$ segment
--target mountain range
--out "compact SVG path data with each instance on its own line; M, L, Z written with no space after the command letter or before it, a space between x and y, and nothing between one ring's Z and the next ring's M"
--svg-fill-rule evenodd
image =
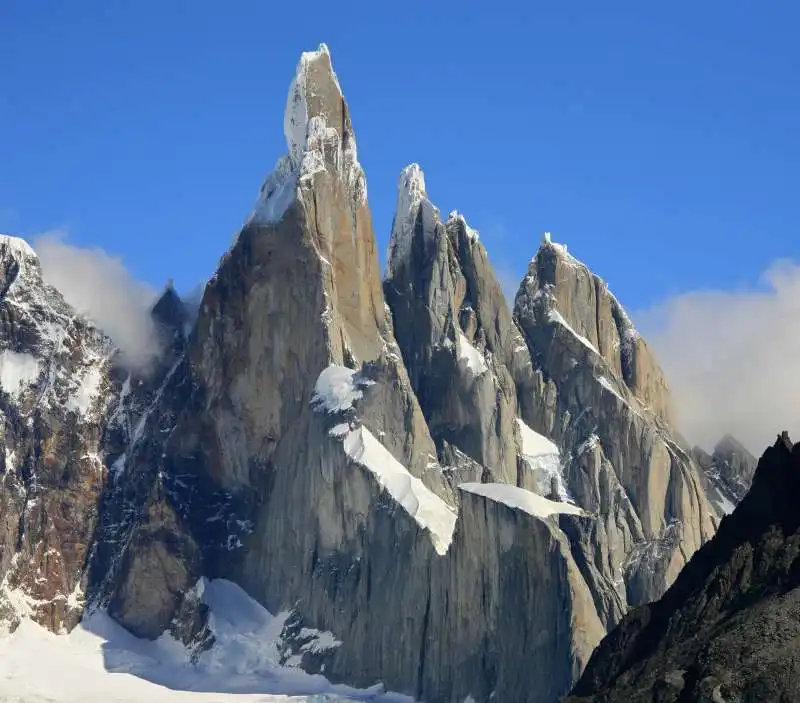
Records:
M198 308L168 286L151 310L159 335L159 355L145 368L134 365L109 337L44 281L36 253L18 237L0 237L0 442L0 616L11 634L35 623L54 633L69 633L101 616L139 640L174 641L196 665L232 641L213 606L224 592L276 617L273 663L361 691L377 685L421 701L518 701L551 703L569 692L589 663L580 694L607 686L605 653L591 654L615 625L633 633L629 612L661 598L712 536L748 490L757 462L733 437L724 437L711 455L690 446L677 430L668 384L653 353L606 282L545 233L512 302L506 299L478 234L459 211L444 217L429 198L423 171L414 163L400 173L386 272L382 275L353 123L325 45L300 57L283 118L287 149L261 188L255 207L204 290Z

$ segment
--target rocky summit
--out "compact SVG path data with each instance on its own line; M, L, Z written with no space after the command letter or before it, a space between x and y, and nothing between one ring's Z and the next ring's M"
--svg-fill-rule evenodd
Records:
M506 300L478 234L458 211L444 218L430 199L420 166L409 165L400 175L386 274L382 276L353 122L326 47L302 55L289 91L283 127L288 148L262 186L255 206L196 305L188 305L169 285L151 311L161 345L158 356L147 369L134 369L108 338L43 282L35 252L18 238L0 238L0 407L2 414L0 561L0 616L9 630L31 620L59 634L93 613L104 613L139 639L177 639L195 661L222 645L208 599L225 581L283 620L274 637L280 663L365 689L376 684L422 701L553 703L576 683L598 642L633 608L661 597L693 554L712 537L723 514L742 497L753 472L732 439L710 456L691 449L676 431L667 382L649 347L605 282L546 234L512 303ZM586 680L604 682L594 663Z

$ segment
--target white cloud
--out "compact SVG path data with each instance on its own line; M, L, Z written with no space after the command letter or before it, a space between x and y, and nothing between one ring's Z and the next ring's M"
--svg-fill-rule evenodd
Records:
M34 247L39 257L45 281L59 290L70 305L90 319L105 332L124 353L128 362L139 369L145 369L159 349L156 329L149 312L155 300L155 291L132 276L120 259L98 248L83 248L67 243L63 231L44 233L34 239Z
M681 294L652 309L635 315L641 330L653 348L671 386L681 429L691 442L710 448L726 433L733 434L758 457L781 430L788 430L795 440L800 439L800 271L800 265L789 262L776 262L764 274L759 289L732 291L709 290Z

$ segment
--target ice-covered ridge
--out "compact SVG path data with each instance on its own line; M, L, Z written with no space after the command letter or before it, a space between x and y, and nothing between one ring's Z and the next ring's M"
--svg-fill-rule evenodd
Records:
M288 153L279 159L271 174L264 181L255 207L246 223L271 224L279 222L295 198L298 184L310 182L313 175L327 169L327 164L332 163L357 203L366 202L366 181L358 159L355 138L347 123L343 123L343 135L328 122L338 119L343 99L340 83L332 67L330 53L326 45L322 43L316 51L302 53L289 89L283 124ZM334 105L317 106L318 114L310 114L309 99L317 97L310 76L313 67L325 61L324 71L328 73L337 93Z
M361 426L348 432L343 430L338 436L342 437L345 451L351 459L374 475L380 485L419 525L430 533L434 546L439 554L445 554L451 543L457 517L456 511L424 485L422 481L411 474L383 445L366 427Z
M427 194L424 174L418 163L412 163L402 170L398 182L396 206L390 239L388 256L387 258L389 275L410 258L412 243L418 218L422 216L422 229L424 237L433 237L438 212L429 199Z
M584 513L581 509L573 504L549 500L532 492L512 485L500 483L465 483L459 485L459 489L485 497L495 502L501 503L509 507L522 510L528 514L538 518L546 518L552 515L565 514L583 515Z

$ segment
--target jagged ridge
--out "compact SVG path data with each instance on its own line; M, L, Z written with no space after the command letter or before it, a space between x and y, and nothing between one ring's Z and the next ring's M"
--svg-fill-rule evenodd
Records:
M630 613L596 650L570 701L663 701L796 700L800 695L800 671L796 658L800 632L797 619L797 587L800 583L800 517L795 500L800 492L800 446L792 444L785 432L759 461L752 487L731 516L724 519L717 534L695 555L661 600Z
M671 432L664 379L621 307L596 276L551 241L544 241L519 292L513 318L477 233L458 212L443 221L426 192L423 171L414 164L401 173L386 281L381 284L365 182L346 103L325 47L302 55L290 89L284 123L288 151L264 184L253 212L205 289L199 310L190 310L169 285L153 310L165 350L147 379L111 363L92 363L104 392L91 422L69 425L91 437L91 451L105 467L74 473L81 498L77 557L61 590L80 582L93 602L139 636L154 638L167 630L192 648L213 646L195 588L202 578L232 579L272 612L292 609L292 628L331 632L341 644L328 651L297 650L303 668L365 687L377 681L425 700L503 700L549 702L569 689L601 637L631 604L660 594L683 561L710 533L696 466ZM11 264L4 264L8 289L31 254L17 244ZM70 619L60 613L45 621L54 630L72 625L81 608L72 606ZM30 445L47 446L50 435L40 435ZM47 547L48 526L36 548Z

